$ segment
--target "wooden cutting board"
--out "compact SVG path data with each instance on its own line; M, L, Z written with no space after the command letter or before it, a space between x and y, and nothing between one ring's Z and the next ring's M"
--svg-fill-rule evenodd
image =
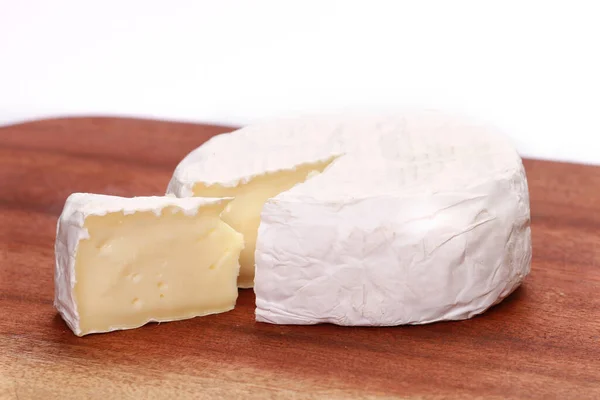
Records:
M56 220L68 195L74 191L104 193L126 196L163 194L174 167L186 154L213 135L229 130L222 127L128 119L79 118L42 121L0 128L0 399L226 398L347 398L351 397L454 398L521 398L600 399L600 167L525 160L531 194L533 245L533 270L521 288L499 305L481 316L466 321L393 328L355 328L331 326L277 326L254 322L254 292L243 289L234 312L165 324L151 324L139 329L78 338L70 332L53 307L53 250Z

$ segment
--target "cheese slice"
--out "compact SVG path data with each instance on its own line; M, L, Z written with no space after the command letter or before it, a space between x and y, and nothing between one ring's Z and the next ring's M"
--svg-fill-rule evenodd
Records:
M228 311L234 307L237 297L238 256L243 246L243 237L221 220L219 215L231 199L178 199L171 197L141 197L133 198L77 193L68 198L57 226L55 284L55 306L73 331L78 335L139 327L151 321L172 321Z
M416 324L468 318L485 311L515 290L530 271L531 241L528 186L521 158L504 135L485 125L433 111L411 111L397 114L344 114L278 119L214 137L187 156L177 167L166 192L182 197L201 195L227 195L238 199L239 209L226 213L232 225L244 226L244 221L254 221L241 230L253 240L255 234L249 230L260 220L254 247L248 246L247 254L254 252L255 266L256 320L264 322L287 324L312 324L325 322L343 325L387 325ZM286 171L303 171L288 184L280 186L271 183L270 176L285 176ZM254 207L244 207L245 197L257 191ZM306 165L313 165L318 173L305 173ZM267 195L260 213L255 209ZM255 189L252 182L264 182Z

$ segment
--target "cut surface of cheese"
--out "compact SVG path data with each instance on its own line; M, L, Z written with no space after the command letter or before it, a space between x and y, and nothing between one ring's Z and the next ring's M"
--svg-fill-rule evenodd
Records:
M258 321L283 324L400 325L469 318L484 311L513 292L530 271L531 241L528 185L520 157L505 136L482 124L434 111L410 111L393 115L332 115L279 119L216 136L189 154L176 169L167 191L181 197L194 196L196 187L232 187L231 196L257 177L294 169L306 164L325 163L321 172L268 198L259 214L249 208L246 219L260 218L255 250L255 269L256 317Z
M246 182L234 187L229 187L216 184L207 186L201 182L196 183L192 189L194 196L203 197L231 197L235 198L226 207L221 216L224 221L237 231L243 234L245 246L240 255L240 274L238 278L238 287L247 288L253 287L255 263L254 254L260 218L260 213L266 201L280 193L290 189L295 185L322 172L332 160L323 162L301 165L294 169L270 173L255 177Z
M69 196L57 226L55 285L55 305L72 330L78 335L139 327L151 321L171 321L227 311L234 307L237 297L238 256L243 246L242 236L221 220L219 215L231 199L178 199L170 197L150 197L128 198L78 193Z

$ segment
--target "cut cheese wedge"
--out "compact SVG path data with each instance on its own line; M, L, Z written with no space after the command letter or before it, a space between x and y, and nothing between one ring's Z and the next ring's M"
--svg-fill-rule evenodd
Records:
M243 237L218 217L231 199L178 199L171 197L142 197L132 198L76 193L68 198L57 226L55 284L55 305L71 329L78 335L139 327L151 321L171 321L233 310L237 297L237 277L239 273L239 254L243 247Z

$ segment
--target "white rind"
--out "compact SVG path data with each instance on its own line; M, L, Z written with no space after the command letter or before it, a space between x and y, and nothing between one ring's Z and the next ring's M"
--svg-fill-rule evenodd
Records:
M510 294L530 271L531 248L527 189L521 171L514 171L495 180L454 192L399 197L391 196L360 200L349 205L278 201L270 201L264 207L257 245L255 287L257 321L284 324L314 324L327 322L342 325L392 326L469 318L484 311Z
M230 201L230 198L189 198L181 199L169 196L163 197L135 197L131 198L85 193L75 193L68 196L62 213L58 220L55 247L55 294L54 305L68 325L76 335L81 335L77 305L73 297L73 290L76 284L75 267L75 260L79 241L90 237L84 225L85 219L89 216L96 215L100 216L115 212L122 212L126 215L138 212L150 211L159 215L164 208L172 206L179 208L187 215L195 215L201 207L213 204L219 204Z
M492 132L490 128L471 123L455 117L432 111L412 111L405 114L338 114L282 118L242 128L233 132L215 136L189 154L178 164L166 192L181 197L191 197L194 184L200 182L208 186L216 184L232 187L264 174L284 170L291 170L302 164L321 162L337 157L330 169L339 169L340 173L328 173L326 178L331 184L335 179L336 183L329 191L321 185L312 191L302 185L305 195L327 197L337 199L344 195L348 197L373 196L372 192L365 190L365 184L383 194L392 190L403 192L407 186L393 178L393 173L381 174L391 166L401 168L408 164L428 163L431 150L450 147L457 149L455 159L461 162L461 157L481 151L478 145L490 147L489 152L507 152L519 157L505 137ZM368 161L370 170L379 171L380 175L355 174ZM340 184L346 185L342 193L339 189ZM376 189L381 183L385 185L380 189Z
M267 201L263 209L257 241L255 287L257 321L286 324L311 324L327 322L343 325L387 325L416 324L473 317L500 301L517 287L530 270L531 246L529 199L526 177L520 157L507 139L488 127L436 112L425 111L391 115L339 115L282 119L217 136L188 155L177 168L166 192L180 196L191 196L194 183L234 186L264 173L294 168L299 165L336 158L324 172Z

